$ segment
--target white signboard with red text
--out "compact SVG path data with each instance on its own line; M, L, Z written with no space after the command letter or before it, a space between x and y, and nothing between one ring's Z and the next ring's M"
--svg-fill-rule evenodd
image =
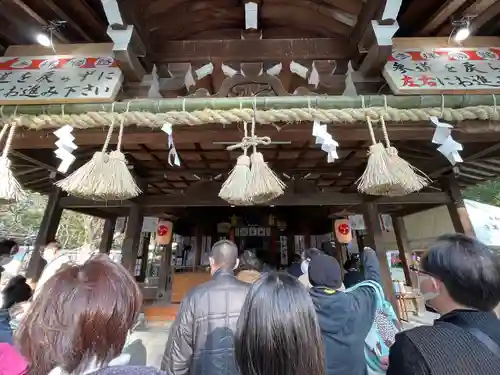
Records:
M408 95L423 94L440 94L493 93L500 92L500 48L438 48L440 49L410 50L394 50L383 70L384 78L394 94Z
M117 61L112 57L60 56L41 56L39 57L0 57L0 105L33 104L68 103L77 102L110 102L114 100L121 87L123 76Z

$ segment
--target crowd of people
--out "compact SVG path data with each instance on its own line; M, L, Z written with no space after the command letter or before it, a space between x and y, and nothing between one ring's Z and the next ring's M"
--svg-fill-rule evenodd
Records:
M50 273L40 280L34 292L23 277L15 277L4 289L0 319L7 318L12 307L21 303L29 304L13 334L0 333L0 373L7 375L266 375L359 375L385 374L392 375L497 374L500 367L500 321L493 311L500 301L500 255L474 239L458 234L440 237L423 256L419 270L420 288L426 300L442 316L431 326L423 326L403 331L381 291L379 258L374 250L366 248L362 251L361 266L356 261L345 265L345 272L334 257L316 249L305 250L299 263L291 266L289 272L268 271L252 251L244 251L240 257L236 244L226 240L215 243L210 255L211 280L192 289L183 299L175 321L171 327L160 369L130 365L130 355L124 349L131 330L135 325L142 307L142 294L133 276L123 267L101 253L80 264L63 261L64 253L57 245L47 247L45 272Z

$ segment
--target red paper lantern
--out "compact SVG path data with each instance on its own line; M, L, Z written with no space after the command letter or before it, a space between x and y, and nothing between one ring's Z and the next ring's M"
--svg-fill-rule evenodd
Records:
M170 244L172 236L173 223L170 221L159 221L158 223L156 240L157 244L162 245L166 245Z
M350 243L352 240L352 232L350 222L348 219L338 219L334 221L335 233L338 242L344 244Z

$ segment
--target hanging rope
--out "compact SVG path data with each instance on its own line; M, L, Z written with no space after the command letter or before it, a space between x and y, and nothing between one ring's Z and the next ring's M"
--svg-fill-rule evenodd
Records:
M67 124L80 129L105 127L110 125L113 120L123 122L124 126L134 125L160 128L167 122L176 125L199 125L211 123L229 124L234 123L251 122L253 117L257 123L264 124L279 122L294 122L319 120L323 123L349 123L366 121L366 117L377 121L382 115L386 121L397 122L410 122L427 121L430 116L436 116L446 121L483 120L500 121L500 112L497 106L476 106L461 108L442 108L438 107L428 108L397 109L389 107L354 108L336 109L306 108L277 109L261 110L255 111L249 108L235 108L228 110L221 110L207 109L190 112L182 111L174 111L163 113L155 113L135 111L121 113L99 112L89 112L82 114L43 114L35 116L25 115L14 117L18 125L36 130L57 128Z

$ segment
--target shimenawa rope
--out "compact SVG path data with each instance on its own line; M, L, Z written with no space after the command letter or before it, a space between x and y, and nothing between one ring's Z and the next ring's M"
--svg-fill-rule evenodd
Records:
M362 122L366 121L366 116L375 121L382 117L385 121L398 122L408 122L427 121L430 116L436 116L446 121L483 120L500 121L500 112L497 106L476 106L455 109L438 107L426 108L397 109L389 107L353 108L337 109L303 108L256 110L247 108L236 108L228 110L221 110L207 109L190 112L184 111L174 111L163 113L156 113L135 111L122 113L100 112L89 112L82 114L42 114L35 116L22 115L13 117L19 126L36 130L57 128L67 124L79 129L103 127L109 126L113 120L123 122L124 126L134 125L158 128L167 122L176 125L198 125L210 123L228 124L245 122L250 123L254 116L256 123L265 124L280 122L293 122L318 120L324 123L331 123L340 122L345 123Z

